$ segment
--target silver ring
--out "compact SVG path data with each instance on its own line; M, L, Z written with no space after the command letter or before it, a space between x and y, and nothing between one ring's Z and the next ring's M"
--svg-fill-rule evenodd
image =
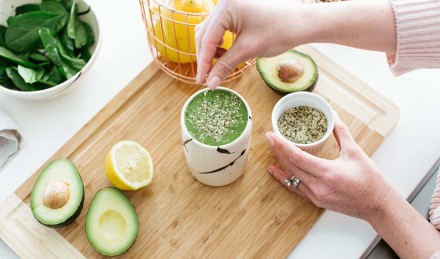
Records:
M296 189L297 189L300 183L299 177L298 179L296 176L292 176L291 178L287 178L286 177L285 182L287 186L288 187L290 187L293 183L293 187Z
M297 189L300 183L300 180L295 176L292 177L293 186L296 190Z

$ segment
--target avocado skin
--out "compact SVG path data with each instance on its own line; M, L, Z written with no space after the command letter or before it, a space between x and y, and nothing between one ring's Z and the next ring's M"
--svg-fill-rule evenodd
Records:
M52 228L57 228L64 227L74 222L74 221L80 214L82 210L85 198L84 191L84 187L83 190L83 194L82 199L78 207L78 208L72 216L63 222L58 224L52 225L43 223L40 221L35 217L34 218L40 223L45 226Z
M87 212L85 221L86 221L85 231L87 239L89 243L95 250L97 252L105 256L119 256L127 252L133 245L136 241L138 236L139 230L139 219L137 214L129 199L128 198L122 191L115 187L104 187L95 193L94 197L93 197ZM104 190L109 189L115 191L120 194L122 198L126 200L133 210L135 215L137 228L135 233L134 234L134 238L132 243L124 249L120 251L117 253L108 253L107 251L100 249L94 243L90 241L91 239L90 234L87 227L89 213L93 213L94 212L89 209L91 208L96 196L102 191L106 191Z
M59 158L50 162L42 171L34 184L31 195L30 207L31 207L32 214L37 221L41 224L48 227L53 228L58 228L66 226L74 222L74 220L78 217L82 210L85 198L84 186L81 175L80 174L75 164L70 160L66 158ZM40 179L45 171L46 170L51 170L47 168L49 168L55 166L57 166L57 163L67 163L74 167L79 178L79 183L81 184L82 190L82 195L80 203L79 203L77 208L73 214L68 218L62 222L61 222L57 224L48 224L43 222L39 220L34 212L34 209L32 205L32 198L34 194L34 190Z
M312 84L306 88L302 89L303 90L291 91L284 91L277 86L272 83L270 79L269 81L264 75L265 74L264 67L259 65L258 58L256 67L261 77L266 84L268 86L275 92L278 94L282 95L286 95L293 92L304 91L312 92L315 88L317 84L319 77L319 73L317 65L315 61L308 55L302 52L292 49L280 55L288 54L292 54L297 55L304 57L305 57L310 60L313 65L314 69L316 69L316 77Z

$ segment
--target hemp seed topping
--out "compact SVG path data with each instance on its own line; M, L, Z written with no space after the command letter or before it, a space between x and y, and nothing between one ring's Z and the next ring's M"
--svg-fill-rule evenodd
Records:
M210 140L221 143L226 142L230 142L234 139L226 139L229 138L235 138L242 133L243 124L245 126L247 122L247 114L242 114L245 108L243 103L239 97L226 91L218 91L214 94L212 91L206 90L198 101L198 105L192 106L191 111L186 111L186 119L192 126L190 130L191 135L196 136L198 140L204 143Z
M328 125L327 120L325 116L322 112L317 109L305 106L301 106L286 110L279 118L277 124L279 130L282 135L291 141L298 144L310 144L317 141L323 137L327 130Z

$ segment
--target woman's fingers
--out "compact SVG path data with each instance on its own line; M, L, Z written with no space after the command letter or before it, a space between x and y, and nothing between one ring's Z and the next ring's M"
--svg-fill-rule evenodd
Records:
M309 173L318 178L329 168L329 161L325 159L319 158L308 153L295 146L295 145L280 135L272 132L267 132L266 136L273 150L278 150L274 153L279 161L286 161Z
M249 59L248 52L246 48L239 38L237 39L229 50L223 53L223 54L212 67L207 78L207 86L212 89L215 89L227 76L231 74L234 69L244 60Z
M195 27L195 35L196 53L196 59L199 60L200 58L200 50L202 43L203 36L205 33L207 24L209 23L209 16L207 19ZM199 74L197 74L196 76L196 80L198 83L200 79L200 81L204 78L199 78ZM202 83L204 82L200 82L200 84Z
M223 36L226 30L226 29L221 25L225 23L220 22L221 16L219 16L219 11L215 11L207 20L205 20L197 30L196 37L197 64L197 73L196 80L200 85L203 81L206 75L210 70L212 66L212 61L216 54L218 45L223 41Z
M336 121L335 120L334 136L342 154L350 154L352 150L357 150L358 147L349 130L346 124L343 123L340 119L336 112L334 112Z

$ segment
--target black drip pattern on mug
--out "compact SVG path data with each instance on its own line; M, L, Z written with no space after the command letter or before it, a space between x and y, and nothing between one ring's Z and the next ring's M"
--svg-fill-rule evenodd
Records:
M207 174L216 173L221 171L233 165L234 165L235 161L236 161L245 154L246 150L247 149L243 150L239 156L231 162L225 166L222 167L211 171L205 172L199 172L199 174Z
M183 145L185 148L188 153L188 150L186 146L186 144L192 141L193 139L192 137L191 139L185 140L183 144Z
M217 152L224 154L234 154L236 152L233 152L231 153L229 150L220 148L219 146L217 149Z

